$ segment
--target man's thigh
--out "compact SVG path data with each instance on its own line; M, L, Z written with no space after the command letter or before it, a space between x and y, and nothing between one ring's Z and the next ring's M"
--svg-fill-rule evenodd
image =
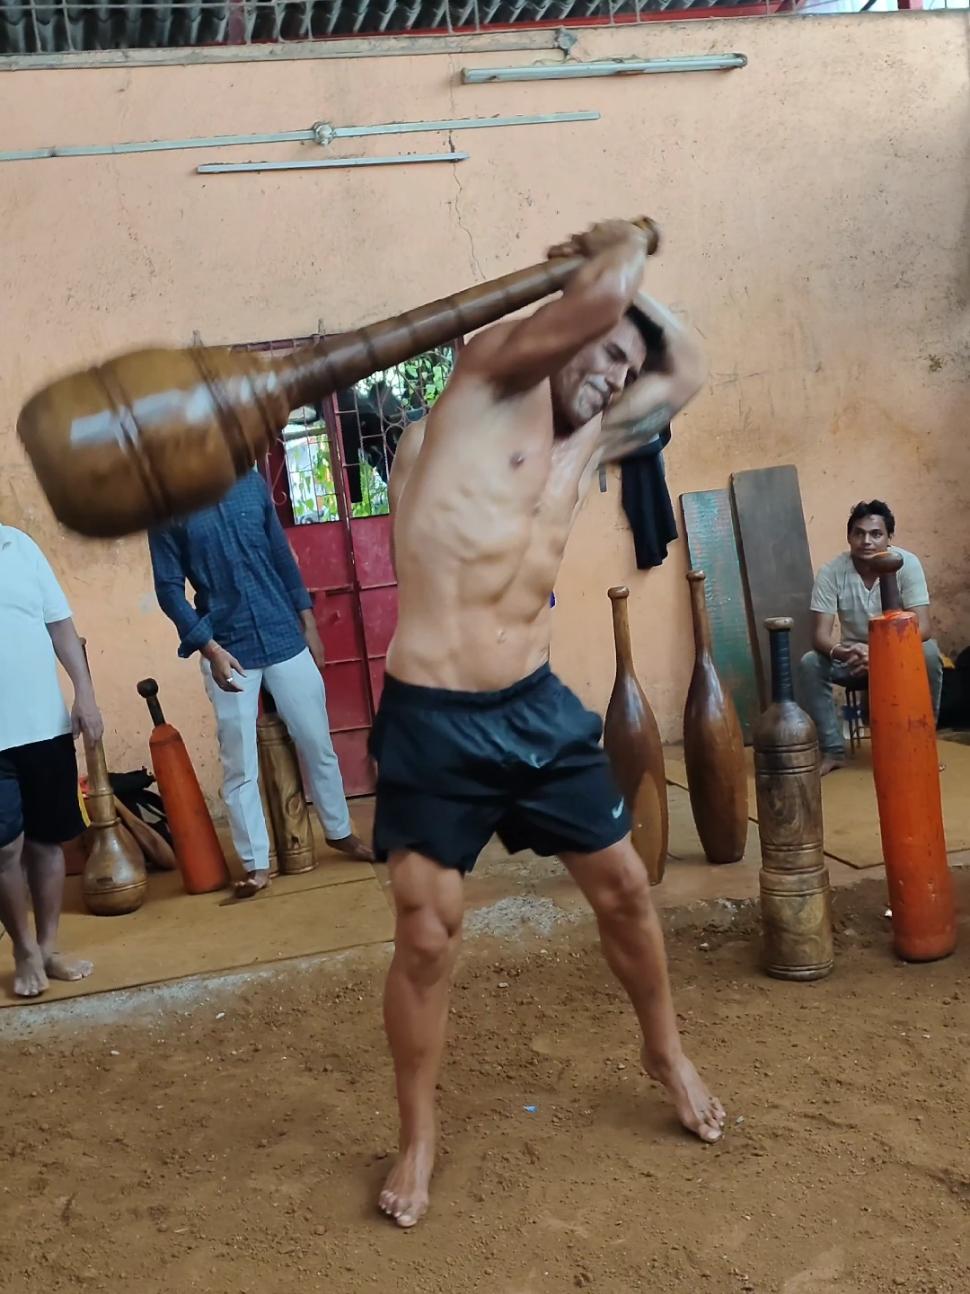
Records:
M79 836L85 827L80 807L77 758L73 735L69 733L19 749L18 767L24 816L24 832L27 839L43 844L60 845Z
M463 876L460 870L443 866L416 851L396 851L389 858L389 869L396 916L395 929L395 962L411 977L430 985L440 981L441 976L449 973L459 948L464 906Z
M227 692L217 686L213 679L209 662L203 659L201 666L205 687L215 713L220 751L225 769L249 762L255 757L256 739L255 727L258 714L259 692L262 680L262 670L249 670L245 677L233 676L241 690L237 692ZM246 754L251 757L247 762Z
M309 651L305 650L297 656L263 670L265 687L270 692L290 735L298 745L330 744L329 720L326 707L326 694L322 676Z
M646 912L652 905L649 877L645 865L633 846L630 834L613 844L594 853L565 852L561 856L562 861L596 913L607 913L621 907L625 909L639 908Z
M932 673L934 671L942 668L942 656L937 642L933 638L922 642L922 648L928 671Z
M24 822L22 800L16 767L11 757L5 752L0 752L0 848L10 845L22 835Z
M457 868L445 866L415 851L402 849L391 854L388 864L392 895L396 910L400 913L429 908L452 923L460 923L464 905L463 873Z

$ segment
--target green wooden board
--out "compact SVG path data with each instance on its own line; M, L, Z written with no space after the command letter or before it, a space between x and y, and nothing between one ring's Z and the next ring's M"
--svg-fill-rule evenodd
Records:
M758 692L739 557L728 489L681 494L680 499L691 567L705 572L705 598L711 629L713 658L723 685L732 697L739 716L746 744L750 743L752 726L760 711Z
M810 602L814 579L796 467L790 465L739 472L731 475L731 487L744 582L755 654L756 672L766 705L770 686L770 654L764 620L771 617L792 617L791 653L796 699L804 706L799 669L800 658L811 648L811 621Z

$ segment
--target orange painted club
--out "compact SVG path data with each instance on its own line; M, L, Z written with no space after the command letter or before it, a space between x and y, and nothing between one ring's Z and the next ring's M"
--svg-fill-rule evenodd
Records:
M894 950L905 961L930 961L949 956L956 946L956 923L953 884L946 853L935 723L917 616L902 609L896 576L903 559L893 552L870 559L870 565L880 576L883 614L869 622L869 708L874 775L892 916Z
M154 725L149 743L154 771L172 837L176 858L186 892L190 894L207 893L225 888L229 880L226 862L196 775L181 735L173 725L166 723L158 698L158 685L152 678L137 683L138 693L146 700Z

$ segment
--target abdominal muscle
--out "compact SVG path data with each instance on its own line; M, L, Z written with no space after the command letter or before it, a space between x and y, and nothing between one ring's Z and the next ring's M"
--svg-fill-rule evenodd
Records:
M552 560L546 544L531 537L512 543L501 554L493 549L478 556L465 552L460 557L443 545L419 545L427 553L429 546L436 555L426 560L408 550L397 535L398 622L387 660L388 674L419 687L444 687L455 691L488 692L512 685L547 662L550 643L550 595L562 553Z
M553 442L549 436L494 435L486 440L426 439L403 485L398 478L394 524L394 551L399 593L398 625L387 656L388 674L414 685L465 691L499 691L532 673L548 660L551 622L550 597L579 500L580 473L576 451L564 453ZM513 454L524 451L524 462L510 467Z
M562 555L535 526L510 526L507 543L498 549L493 542L477 549L467 534L460 536L435 522L425 522L410 543L398 529L395 533L399 595L399 621L386 661L390 675L416 685L467 691L494 691L526 677L549 659L550 595Z

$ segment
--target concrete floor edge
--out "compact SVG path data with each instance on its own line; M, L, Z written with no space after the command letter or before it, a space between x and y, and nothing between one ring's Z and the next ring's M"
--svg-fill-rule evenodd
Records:
M174 1015L195 1013L210 1007L215 1014L230 1007L238 992L268 980L304 976L318 970L361 967L389 961L392 945L389 941L355 946L339 950L282 960L273 964L199 975L131 988L106 991L72 999L23 1003L22 1008L0 1012L0 1041L28 1038L53 1027L88 1029L135 1022L147 1026ZM728 930L757 906L757 896L734 898L697 899L658 905L661 921L666 934L679 934L689 930ZM474 944L486 941L515 944L525 950L529 944L546 942L555 932L545 920L538 925L529 920L530 910L527 905L517 926L509 934L507 921L498 922L499 934L488 919L491 911L514 901L507 898L469 912L468 942ZM584 905L566 908L545 900L554 911L554 926L593 926L592 914ZM884 877L882 868L858 871L841 882L838 888Z

